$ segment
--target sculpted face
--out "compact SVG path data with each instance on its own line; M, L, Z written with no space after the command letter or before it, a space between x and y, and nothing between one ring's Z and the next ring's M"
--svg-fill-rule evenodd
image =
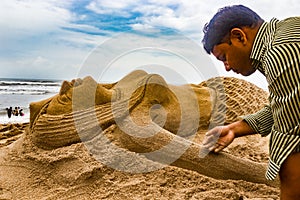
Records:
M51 101L47 109L47 114L56 115L69 113L75 110L79 110L87 108L90 104L92 98L96 100L91 104L98 105L110 102L113 93L102 85L97 83L93 78L88 76L83 79L77 79L70 82L64 81L61 87L59 94L54 97ZM76 102L73 101L74 94L76 94Z
M83 79L79 78L71 81L65 81L63 82L59 93L55 96L48 99L37 102L32 102L30 105L30 124L32 125L38 115L41 114L58 115L70 113L74 110L73 94L76 94L76 103L75 107L76 110L83 109L87 108L89 105L85 102L91 102L90 100L91 98L95 100L93 103L94 105L98 105L110 102L112 97L112 93L109 89L113 84L102 85L97 83L93 78L88 76Z

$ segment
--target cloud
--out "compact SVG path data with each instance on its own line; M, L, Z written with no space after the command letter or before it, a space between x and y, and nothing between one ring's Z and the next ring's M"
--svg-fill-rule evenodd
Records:
M86 59L81 68L79 75L82 77L89 75L93 76L96 80L100 77L102 82L113 82L118 80L130 72L136 69L142 69L151 70L148 72L163 74L168 82L178 84L180 80L175 77L170 76L170 74L180 74L186 82L190 82L199 83L200 81L216 75L218 71L214 69L214 65L201 46L183 35L174 32L173 34L167 35L159 33L155 33L158 37L150 37L147 35L140 35L129 33L120 34L107 40L97 47L93 51Z
M0 66L1 76L12 77L30 77L53 78L74 77L80 65L91 50L107 37L101 36L101 30L96 27L86 24L77 24L72 22L78 19L77 15L71 11L72 1L64 1L46 0L42 1L26 0L2 0L0 8Z
M1 15L0 22L0 27L1 32L7 32L13 31L13 33L30 35L38 33L46 32L56 30L61 26L67 23L71 19L71 14L68 10L56 5L59 5L59 3L52 1L47 0L43 1L28 1L6 0L2 0L0 10Z
M49 0L43 1L31 1L3 0L1 2L0 11L1 15L0 20L0 39L1 45L0 50L3 55L10 56L14 56L21 55L16 52L22 52L22 55L26 54L30 49L43 44L46 40L52 37L53 39L53 35L58 35L60 30L60 26L65 25L71 17L71 15L68 10L57 6L56 2L50 1Z
M115 15L119 15L125 17L130 17L131 15L131 8L137 6L139 2L138 0L119 0L115 1L109 0L94 0L96 1L92 1L85 7L98 14Z
M284 1L274 0L251 1L245 0L205 0L197 1L175 0L97 0L86 1L70 0L66 1L56 0L2 0L0 8L0 66L1 76L14 76L18 74L32 76L70 77L75 75L92 50L99 45L124 32L134 33L139 36L147 36L154 41L163 42L163 37L167 37L174 42L181 48L189 50L180 40L171 37L174 31L192 39L196 44L201 45L203 23L207 23L217 10L225 5L242 4L250 7L268 21L273 17L281 19L291 16L299 15L300 5L297 0L288 0ZM128 63L137 66L139 62L150 59L149 55L138 52L139 59L126 58ZM117 45L106 50L107 55L121 47ZM130 46L133 40L128 40L123 43ZM196 57L199 52L189 52ZM123 73L119 68L116 72Z

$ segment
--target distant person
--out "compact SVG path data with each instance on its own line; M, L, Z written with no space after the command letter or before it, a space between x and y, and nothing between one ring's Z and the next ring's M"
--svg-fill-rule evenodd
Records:
M18 107L15 107L14 112L14 116L18 116L19 114L19 112Z
M12 112L12 107L8 108L6 108L7 112L8 118L11 118Z
M22 116L24 116L23 109L20 109L19 111L19 115Z

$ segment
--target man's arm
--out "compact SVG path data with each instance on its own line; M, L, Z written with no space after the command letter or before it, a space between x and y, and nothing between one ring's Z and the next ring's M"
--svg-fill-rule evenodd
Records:
M274 123L273 116L271 111L271 107L268 105L266 105L266 106L256 113L255 114L251 114L246 116L242 116L242 118L255 132L260 134L263 136L267 136L271 131L272 127Z

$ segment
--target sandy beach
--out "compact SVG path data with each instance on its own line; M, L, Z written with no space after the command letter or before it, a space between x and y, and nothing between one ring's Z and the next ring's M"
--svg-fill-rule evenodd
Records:
M35 147L26 140L25 131L29 124L9 124L0 126L0 142L1 146L0 151L0 199L190 199L213 200L227 199L238 200L246 199L259 200L268 200L279 199L279 189L262 184L257 184L248 182L241 180L219 180L204 176L194 171L179 168L173 166L169 166L159 170L147 173L135 174L128 173L115 170L100 163L90 155L83 144L79 143L53 150L43 150ZM258 162L267 162L268 152L267 138L261 138L257 135L236 140L226 151L238 157L246 158ZM112 126L111 131L114 130Z

